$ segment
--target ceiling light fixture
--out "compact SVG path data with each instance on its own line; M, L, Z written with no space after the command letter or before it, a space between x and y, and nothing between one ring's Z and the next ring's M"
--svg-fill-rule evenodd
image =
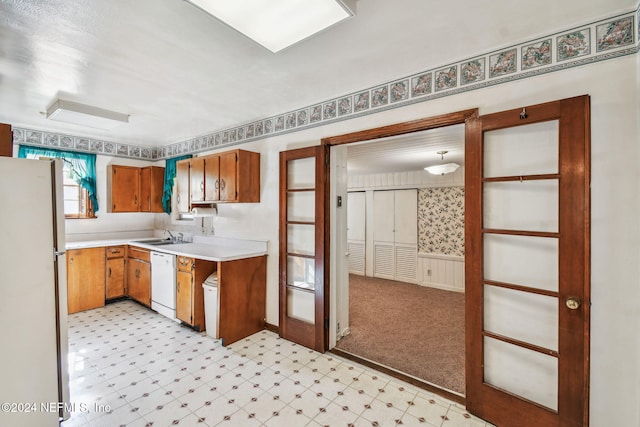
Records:
M69 101L57 99L49 107L46 112L46 118L52 120L75 124L105 130L109 130L129 121L129 115Z
M186 0L189 2L275 53L354 15L356 0L254 0L250 2L234 0Z
M441 164L423 168L430 173L436 175L442 175L454 172L460 167L457 163L447 163L445 164ZM444 155L448 153L448 151L438 151L437 154L441 155L441 159L444 160Z

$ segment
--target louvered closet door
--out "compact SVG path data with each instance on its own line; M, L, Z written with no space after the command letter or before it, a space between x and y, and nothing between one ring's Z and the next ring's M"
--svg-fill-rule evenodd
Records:
M588 405L589 263L589 97L580 97L481 117L468 120L466 140L466 198L467 388L467 409L499 426L581 426L587 424Z
M395 210L394 205L395 204L394 191L374 191L373 196L373 260L374 264L373 269L373 275L380 278L391 279L395 279L394 232L395 222L394 221Z
M324 226L325 210L324 206L325 188L325 146L320 146L280 152L280 303L279 330L282 337L321 352L326 350L328 343L327 327L328 319L328 307L325 298L325 265Z
M415 283L417 282L417 189L394 190L394 247L395 269L395 279L401 281Z
M417 282L417 190L413 189L402 190L374 191L373 197L374 205L373 213L374 221L373 244L374 258L374 276L377 277L414 283Z

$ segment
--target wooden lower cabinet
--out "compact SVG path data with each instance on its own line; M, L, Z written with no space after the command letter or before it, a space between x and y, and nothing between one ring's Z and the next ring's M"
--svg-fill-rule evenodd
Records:
M266 305L266 256L256 257L218 263L218 334L224 346L230 344L262 330L265 328Z
M121 245L119 246L106 247L106 282L105 299L111 299L121 297L126 295L125 286L126 270L125 272L126 262L126 246Z
M85 248L83 249L75 249L67 251L67 288L68 310L69 314L104 306L105 304L105 248Z
M189 325L199 331L205 331L204 294L202 284L210 274L216 270L217 263L212 261L208 261L181 256L177 256L177 261L176 284L176 318Z
M127 261L127 274L126 279L127 291L127 295L131 298L147 306L151 306L151 274L150 251L133 247L129 247Z

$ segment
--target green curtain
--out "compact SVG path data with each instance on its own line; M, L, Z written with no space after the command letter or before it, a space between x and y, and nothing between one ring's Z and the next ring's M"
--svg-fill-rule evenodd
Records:
M174 180L176 176L176 162L182 160L187 159L192 157L192 155L185 155L169 159L166 160L165 168L164 181L164 187L162 199L163 208L166 213L171 214L171 203Z
M29 158L36 159L40 157L60 158L64 160L65 164L69 166L71 172L69 176L82 187L86 189L89 197L93 205L94 212L98 212L98 207L96 184L96 154L90 154L42 148L20 145L18 155L19 158Z

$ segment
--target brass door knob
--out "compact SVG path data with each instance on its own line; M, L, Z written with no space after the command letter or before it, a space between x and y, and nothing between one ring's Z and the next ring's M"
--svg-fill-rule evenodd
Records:
M574 310L578 309L581 305L581 301L578 297L573 296L569 297L568 297L565 303L568 309Z

